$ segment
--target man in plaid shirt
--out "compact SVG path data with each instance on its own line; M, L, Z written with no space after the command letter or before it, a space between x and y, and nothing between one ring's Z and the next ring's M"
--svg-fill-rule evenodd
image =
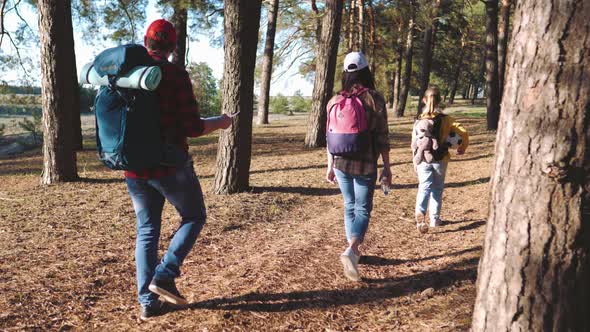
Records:
M194 171L192 159L188 155L187 137L195 137L205 135L215 130L228 128L232 120L226 115L205 119L201 119L189 76L185 69L169 63L167 59L176 47L176 31L171 23L161 18L151 23L144 38L144 43L153 59L158 62L162 72L162 79L156 91L159 102L162 135L166 143L175 145L185 153L186 159L183 165L177 167L165 166L134 172L126 170L125 175L129 193L132 199L137 219L136 258L138 297L141 306L140 317L142 321L165 313L169 308L169 304L184 305L189 304L176 288L175 280L180 274L180 266L192 248L206 220L206 213L202 190L198 179ZM165 200L169 201L177 210L181 218L180 224L171 241L167 251L158 264L158 246L161 224L161 215Z

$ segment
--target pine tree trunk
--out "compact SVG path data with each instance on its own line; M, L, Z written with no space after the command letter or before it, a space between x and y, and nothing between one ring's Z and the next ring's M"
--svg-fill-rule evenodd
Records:
M386 72L386 76L388 79L388 89L387 106L389 109L393 109L394 105L394 92L396 87L395 84L395 79L396 75L395 71L388 71Z
M223 113L230 114L240 112L240 114L234 117L231 127L220 134L218 151L217 156L214 192L218 194L228 194L243 191L249 189L249 179L251 152L254 87L254 72L256 60L256 48L251 45L257 45L261 10L261 0L224 0L224 71L222 107Z
M402 117L404 114L408 97L412 72L413 51L413 47L415 14L415 5L413 0L410 3L410 18L408 24L408 33L406 39L405 51L404 56L404 61L405 65L403 75L400 81L399 94L399 100L395 111L398 116Z
M377 61L376 56L376 47L377 41L376 28L376 24L373 5L372 0L368 0L367 13L369 17L370 43L370 69L373 74L376 72L376 65Z
M500 97L498 75L498 43L497 39L498 35L498 0L488 0L485 2L486 6L486 80L487 102L487 130L496 130L498 127L498 123L500 115Z
M463 61L465 45L465 40L463 36L461 39L461 46L457 63L455 64L456 66L453 76L453 81L452 85L448 102L449 105L452 105L454 102L455 96L458 88L461 71L463 65Z
M474 77L472 84L473 87L471 100L471 104L474 105L479 94L480 90L480 83L484 74L486 70L486 59L485 52L482 56L481 65L480 70L476 77Z
M321 16L315 0L311 0L311 7L313 14L314 12L315 26L315 30L316 44L319 44L320 40L321 30Z
M260 91L258 103L258 117L257 124L261 125L269 123L268 119L269 109L270 87L272 72L273 58L275 38L277 21L279 0L272 0L268 12L268 21L265 44L265 48L262 62Z
M356 23L356 8L357 0L350 0L350 8L348 24L349 24L349 35L348 39L349 43L348 48L348 52L351 52L355 50L358 50L358 41L356 33L357 24Z
M76 72L74 55L73 32L67 29L72 27L67 22L68 9L71 5L69 0L39 0L38 5L41 59L41 76L43 120L43 145L44 163L41 184L50 184L78 179L72 129L74 111L79 115L79 107L75 106L76 99L71 89L76 85L76 94L79 90L74 80L76 76L71 74ZM70 38L64 38L64 36L73 36Z
M349 53L352 51L350 37L351 39L351 22L350 24L351 16L352 8L351 8L353 0L348 0L348 6L345 4L343 7L342 27L343 31L342 34L343 38L342 43L346 49L346 52Z
M171 62L183 68L187 65L185 59L186 59L187 39L187 11L186 7L180 7L179 5L172 6L174 11L172 16L171 21L175 28L177 33L177 46L175 50L172 55Z
M307 126L307 131L305 142L305 147L322 147L326 145L326 134L325 130L326 122L326 106L333 93L334 81L339 40L342 11L343 4L341 0L326 0L325 11L322 23L322 29L321 38L316 59L316 68L313 93L313 100Z
M68 34L64 36L68 39L71 46L69 49L69 59L73 64L70 68L71 81L72 85L70 91L71 91L72 105L72 142L74 151L83 151L83 140L81 119L80 98L80 86L78 82L77 68L76 66L75 45L73 31L71 1L66 1L66 9L64 17L66 21L66 30Z
M590 8L586 0L565 0L557 2L546 0L522 0L517 2L507 64L508 68L502 105L502 114L497 136L495 164L491 185L490 209L483 253L478 270L477 293L472 324L472 331L590 331L590 216L590 84Z
M401 115L397 112L399 109L398 105L400 101L400 94L401 90L400 88L401 78L401 74L403 70L402 63L403 52L402 39L402 28L403 24L401 21L398 28L397 49L397 59L396 74L394 80L394 99L393 104L394 104L393 108L396 112L395 113L396 117L403 117L403 111Z
M499 86L500 102L501 100L503 91L506 65L505 63L507 54L510 17L511 1L509 0L501 0L501 4L499 21L498 30L498 74Z
M358 27L359 41L359 45L358 50L363 53L365 53L366 49L366 36L365 32L364 11L364 0L357 0L358 8Z
M471 85L465 85L467 86L463 87L462 96L463 99L468 99L468 94L470 86Z
M417 115L418 115L422 112L423 104L422 99L429 85L432 62L432 58L434 50L435 39L437 28L437 18L439 14L440 4L440 0L434 0L432 15L432 23L426 29L424 35L424 46L422 64L422 70L420 82L420 86Z
M479 83L478 81L474 81L472 84L471 97L471 104L474 105L475 105L476 101L479 91Z

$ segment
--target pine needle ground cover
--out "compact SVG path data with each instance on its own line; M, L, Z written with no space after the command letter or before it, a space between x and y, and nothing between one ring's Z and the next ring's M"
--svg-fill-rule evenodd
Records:
M343 276L338 257L345 247L342 201L338 188L325 182L325 151L303 149L306 116L285 117L266 127L255 127L249 192L228 196L212 195L217 139L213 136L192 140L191 151L205 194L209 219L186 263L177 285L191 303L189 307L144 323L138 321L134 260L135 216L122 175L98 164L89 136L86 150L78 154L78 171L83 181L56 186L42 187L38 182L43 159L40 151L34 150L18 156L0 158L0 330L63 330L270 331L467 331L470 325L477 270L488 207L488 184L494 145L494 134L485 131L485 119L458 116L472 135L467 155L455 157L449 166L442 217L447 224L420 236L412 222L417 184L409 149L412 118L390 119L394 189L388 196L375 192L374 209L360 265L363 282L352 283ZM178 222L175 210L166 202L163 219L160 253L166 248Z

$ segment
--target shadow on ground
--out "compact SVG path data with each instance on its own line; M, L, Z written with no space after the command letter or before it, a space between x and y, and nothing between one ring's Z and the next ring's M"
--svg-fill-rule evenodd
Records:
M437 291L443 289L461 281L468 280L474 281L476 277L476 271L479 258L469 258L447 266L443 270L425 272L414 275L381 279L363 279L366 287L350 289L327 289L307 291L299 291L280 293L250 293L240 296L214 299L191 304L188 309L235 310L262 312L281 312L302 309L322 309L337 306L378 302L385 299L394 298L414 293L418 293L427 288L433 288Z
M330 188L308 187L267 187L251 187L251 193L273 192L284 193L294 193L306 196L330 196L340 194L340 190L337 188Z

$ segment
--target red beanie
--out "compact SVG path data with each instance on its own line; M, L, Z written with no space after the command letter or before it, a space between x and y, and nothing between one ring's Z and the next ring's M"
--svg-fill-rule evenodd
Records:
M149 26L146 33L145 38L149 38L153 40L169 44L176 45L177 40L177 36L176 31L173 25L168 21L164 19L159 19L152 22Z

